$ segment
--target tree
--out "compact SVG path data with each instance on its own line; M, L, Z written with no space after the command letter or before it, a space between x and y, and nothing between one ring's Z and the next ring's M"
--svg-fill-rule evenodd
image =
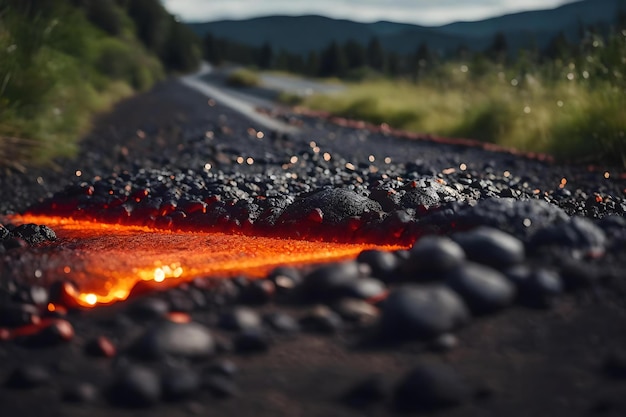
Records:
M557 60L555 59L563 60L567 59L570 55L572 51L572 48L567 39L563 31L561 31L553 37L548 44L544 51L545 56L552 60Z
M260 49L258 56L257 65L262 69L268 69L272 67L273 59L273 51L271 45L267 42L265 42Z
M385 72L385 53L383 48L378 38L374 37L369 41L367 48L367 61L369 66L373 69L381 72Z
M498 31L494 36L491 44L484 53L495 62L503 63L506 59L508 48L507 40L505 35L502 31Z
M203 40L203 55L206 60L211 63L215 65L220 65L223 61L223 55L222 55L218 40L210 33L207 33Z
M420 78L427 72L428 68L431 64L432 58L432 54L426 42L422 42L417 48L412 58L412 70L416 81Z
M310 51L307 56L305 67L305 72L307 75L314 76L318 75L320 71L320 59L319 54L315 51Z
M320 60L319 75L323 77L334 76L342 76L346 74L347 64L346 57L336 41L332 41L322 52Z
M363 67L367 65L367 58L365 49L360 43L356 41L351 39L346 42L343 47L344 53L346 57L347 66L350 70L359 68Z

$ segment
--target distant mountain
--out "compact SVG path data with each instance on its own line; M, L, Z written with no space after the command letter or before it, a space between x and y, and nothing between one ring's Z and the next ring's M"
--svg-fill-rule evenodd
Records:
M268 42L275 50L284 49L291 52L304 54L312 50L319 50L327 46L331 41L344 42L351 39L365 44L376 35L387 50L403 53L412 52L424 41L431 49L444 53L453 51L462 45L474 51L483 50L489 45L497 32L505 33L509 47L513 50L533 44L542 48L561 30L571 41L577 40L581 27L592 25L610 26L615 22L620 11L626 12L626 0L584 0L552 9L516 13L474 22L458 22L436 27L431 27L382 21L373 23L362 23L319 16L271 16L240 20L226 20L188 24L200 37L210 33L216 37L225 38L252 46L260 46Z

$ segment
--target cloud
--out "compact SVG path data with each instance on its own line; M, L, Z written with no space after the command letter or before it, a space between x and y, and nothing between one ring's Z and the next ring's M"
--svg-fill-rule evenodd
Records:
M225 19L239 19L259 16L280 14L285 15L320 14L331 17L362 21L388 20L429 25L436 25L461 20L477 20L493 16L520 11L554 7L574 0L476 0L472 1L460 0L317 0L313 2L309 0L162 0L169 11L180 16L184 21L205 21Z

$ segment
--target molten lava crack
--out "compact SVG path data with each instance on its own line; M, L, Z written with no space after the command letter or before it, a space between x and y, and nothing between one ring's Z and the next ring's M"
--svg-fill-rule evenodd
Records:
M354 257L363 250L375 248L387 250L399 249L401 246L360 243L340 243L251 236L216 232L190 232L159 230L148 227L117 225L75 220L53 216L26 215L13 218L15 222L45 224L54 229L58 238L56 242L39 247L34 253L26 254L20 266L25 276L35 277L48 285L60 280L74 282L79 290L71 295L79 305L88 307L125 300L139 283L167 287L198 278L213 278L243 274L250 276L262 276L278 265L287 265L335 261Z

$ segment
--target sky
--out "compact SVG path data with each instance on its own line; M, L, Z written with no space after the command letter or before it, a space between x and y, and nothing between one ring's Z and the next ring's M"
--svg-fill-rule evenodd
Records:
M462 20L467 21L479 20L490 17L527 10L552 8L576 0L312 0L161 0L169 12L178 16L184 21L192 22L228 19L236 19L272 15L293 15L316 14L332 17L364 22L384 20L434 26Z

